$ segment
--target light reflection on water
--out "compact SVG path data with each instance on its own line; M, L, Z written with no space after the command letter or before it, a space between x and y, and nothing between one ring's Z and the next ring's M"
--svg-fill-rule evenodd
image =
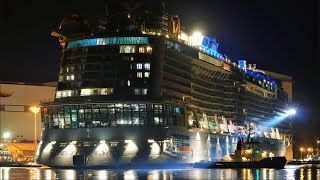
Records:
M126 180L137 179L157 179L161 180L180 179L257 179L255 180L264 179L320 179L320 165L288 165L283 169L208 169L134 169L119 169L97 170L93 170L89 169L83 170L58 169L40 168L20 168L0 167L1 174L0 175L0 179L47 179L65 179L69 180L74 179L93 179L97 180L112 179L122 179Z

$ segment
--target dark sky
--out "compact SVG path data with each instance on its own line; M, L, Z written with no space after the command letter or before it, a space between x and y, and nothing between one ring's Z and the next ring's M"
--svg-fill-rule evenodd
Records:
M294 82L294 102L300 105L300 110L295 118L296 124L296 145L302 141L312 144L314 136L320 136L319 96L316 88L319 83L320 76L317 71L319 64L319 59L316 55L319 45L319 5L315 0L224 0L196 1L168 0L167 6L170 14L180 15L182 24L187 30L198 30L207 35L216 37L219 44L220 53L225 54L233 60L244 59L251 63L256 63L258 68L285 74L293 76ZM1 17L0 80L36 82L56 81L60 56L60 48L57 40L50 36L51 30L56 27L64 16L75 10L85 17L94 17L105 14L105 0L86 1L72 0L43 1L27 0L7 0L0 3Z

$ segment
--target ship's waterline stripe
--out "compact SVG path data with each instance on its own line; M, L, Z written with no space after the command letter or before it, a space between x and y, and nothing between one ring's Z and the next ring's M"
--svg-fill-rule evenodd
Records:
M98 38L86 39L76 40L68 42L67 48L84 47L89 46L106 45L110 45L131 44L149 44L149 40L148 37L109 37L105 38Z

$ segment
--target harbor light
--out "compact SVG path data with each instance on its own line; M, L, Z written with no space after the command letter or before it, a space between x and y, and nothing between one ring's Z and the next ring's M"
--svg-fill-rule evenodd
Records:
M263 151L262 153L262 157L267 157L267 151Z
M4 139L4 143L7 143L7 141L10 137L11 136L10 132L5 132L3 135Z
M291 122L293 117L296 113L297 113L296 108L292 108L285 110L281 115L277 115L270 119L269 119L265 125L268 127L272 127L277 124L278 124L287 118L291 118Z
M161 150L159 144L155 142L153 144L152 142L150 155L160 155Z
M30 109L33 114L34 112L34 139L35 149L35 153L37 150L37 113L39 113L40 109L40 108L36 106L32 106Z
M130 158L126 160L128 160L134 158L136 153L138 152L138 148L136 144L132 141L134 140L125 140L126 145L124 146L125 150L124 149L123 155L127 157L125 158Z
M292 108L292 109L287 110L286 113L288 115L295 115L296 114L296 110Z
M51 152L52 149L54 144L57 142L53 141L49 143L48 143L43 150L43 153L47 153ZM54 143L53 144L53 142L54 142Z
M96 147L95 151L99 153L97 154L104 154L109 151L109 148L105 141L106 140L100 140L100 144Z
M3 135L3 136L5 140L9 138L10 138L11 134L9 132L5 132Z
M302 159L302 153L304 150L304 148L302 146L300 149L300 159Z
M194 32L192 36L189 37L191 45L196 46L197 46L201 45L203 39L203 35L199 32Z

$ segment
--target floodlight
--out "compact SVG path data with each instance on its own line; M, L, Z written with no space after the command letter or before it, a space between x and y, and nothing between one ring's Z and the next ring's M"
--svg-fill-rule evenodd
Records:
M286 114L291 115L295 115L296 114L296 110L294 109L290 109L286 111Z

